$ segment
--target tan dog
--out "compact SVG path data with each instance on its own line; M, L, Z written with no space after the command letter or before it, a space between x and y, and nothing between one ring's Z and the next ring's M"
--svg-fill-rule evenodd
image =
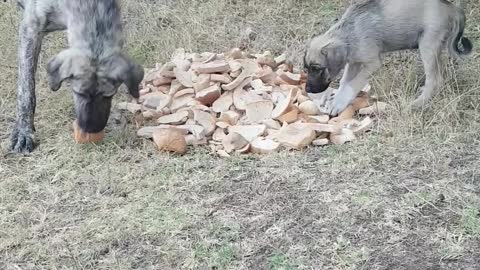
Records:
M341 70L345 69L338 91L328 108L328 112L332 115L336 115L342 111L348 106L367 83L372 73L381 67L381 54L389 52L408 49L419 49L424 65L426 76L426 82L419 97L413 103L414 108L423 108L439 90L442 84L440 54L446 45L450 54L457 57L470 54L472 50L472 43L468 38L462 37L466 21L464 12L446 0L368 0L368 1L350 6L338 22L322 35L314 36L307 46L304 63L308 73L307 92L312 93L319 93L325 91Z

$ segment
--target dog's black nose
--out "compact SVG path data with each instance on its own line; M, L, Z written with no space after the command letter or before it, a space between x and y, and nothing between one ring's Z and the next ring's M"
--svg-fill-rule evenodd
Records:
M77 116L78 125L83 132L90 133L97 133L102 131L105 129L108 119L109 118L102 117L91 119L93 118L79 116L78 118Z
M110 106L106 106L103 104L95 104L98 106L87 106L78 108L76 112L77 119L78 125L82 131L89 133L96 133L100 132L105 129L109 118L110 112Z
M326 83L316 84L307 83L306 88L306 92L309 93L319 93L323 92L329 88L330 82Z

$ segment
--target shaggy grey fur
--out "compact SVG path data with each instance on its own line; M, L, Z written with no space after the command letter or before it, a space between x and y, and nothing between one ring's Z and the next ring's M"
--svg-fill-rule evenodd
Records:
M18 58L19 68L17 100L17 112L16 123L11 138L11 149L17 152L31 152L34 148L34 119L36 102L35 93L35 75L43 37L50 32L66 30L68 36L69 48L64 50L50 60L47 67L50 87L55 91L59 89L64 81L70 82L73 92L77 121L81 129L86 132L99 132L105 128L110 113L112 97L116 94L118 87L124 83L133 97L139 97L139 85L143 77L143 68L121 52L124 43L122 35L122 29L120 9L116 0L17 0L18 5L23 9L23 16L19 29L19 37Z
M426 76L426 82L419 97L415 100L412 106L416 109L421 108L428 103L441 87L442 81L440 55L446 45L450 54L457 57L470 54L472 50L472 44L469 39L463 37L466 19L463 11L446 0L368 0L350 6L339 21L332 26L326 33L314 37L307 46L304 62L308 73L307 92L316 93L323 92L341 71L345 68L338 91L329 105L328 110L331 115L336 115L345 109L354 99L362 88L366 85L371 74L381 67L381 58L382 54L394 51L409 49L419 49L424 65Z

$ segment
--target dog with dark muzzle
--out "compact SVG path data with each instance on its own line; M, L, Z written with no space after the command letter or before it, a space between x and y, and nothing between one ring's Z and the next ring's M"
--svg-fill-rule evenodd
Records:
M19 67L16 122L11 138L11 149L17 152L31 152L34 148L34 117L36 104L35 85L35 75L43 37L49 32L67 30L69 48L64 50L50 60L47 67L48 78L50 87L53 91L59 90L63 82L70 82L73 93L77 122L81 130L88 133L96 133L103 130L107 123L110 113L112 99L120 85L125 84L133 97L139 98L139 86L144 75L144 69L127 56L122 53L124 42L122 35L122 27L120 9L116 0L16 0L23 11L23 16L19 29L19 40L18 61Z
M459 57L470 54L472 50L472 44L470 40L463 36L466 18L463 11L446 0L368 0L350 6L341 18L323 35L314 36L307 46L304 61L305 68L308 74L307 87L306 91L310 93L319 93L325 91L340 72L344 70L337 93L327 105L327 112L334 116L343 111L355 98L368 81L373 72L381 67L381 57L383 53L409 49L419 49L424 66L426 77L425 86L421 88L421 93L412 105L413 109L423 108L440 89L442 83L440 55L445 45L452 56Z

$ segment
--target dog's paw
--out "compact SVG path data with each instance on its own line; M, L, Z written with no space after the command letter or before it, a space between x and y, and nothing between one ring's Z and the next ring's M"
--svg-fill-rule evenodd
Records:
M429 104L430 99L425 97L422 92L412 103L409 108L413 111L421 111L427 108Z
M415 100L415 101L411 103L410 108L410 110L416 112L414 111L419 111L423 110L424 106L422 101Z
M410 106L410 110L413 112L419 112L423 111L428 108L428 105L430 104L426 103L423 99L418 99L413 102L412 102Z
M23 128L15 127L15 128L11 136L11 143L10 150L19 153L29 153L33 151L35 147L34 133L33 129L29 128Z
M327 112L332 116L337 116L347 108L353 100L352 100L348 97L339 95L335 95L335 96L332 102L331 102L327 105L328 107Z

